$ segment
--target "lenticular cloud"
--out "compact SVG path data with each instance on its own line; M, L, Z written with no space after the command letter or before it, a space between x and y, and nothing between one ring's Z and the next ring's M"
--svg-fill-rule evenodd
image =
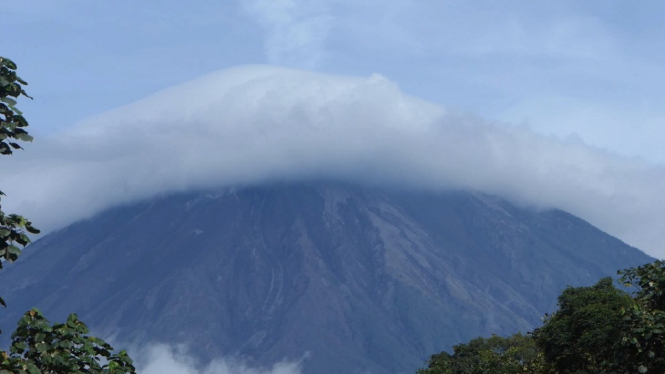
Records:
M31 217L41 228L55 229L114 205L182 190L237 186L280 180L333 179L419 189L467 188L497 194L527 205L562 208L659 257L665 254L660 243L665 242L664 200L659 197L665 186L665 172L660 168L592 148L579 141L563 141L518 128L451 113L441 107L404 94L397 85L382 76L358 77L333 76L266 66L247 66L220 71L168 89L147 98L87 120L50 139L39 139L23 153L2 164L2 171L14 177L1 183L8 196L6 206Z

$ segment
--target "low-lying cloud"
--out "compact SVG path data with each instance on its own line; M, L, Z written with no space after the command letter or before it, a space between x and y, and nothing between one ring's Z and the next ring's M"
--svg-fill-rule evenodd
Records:
M2 181L7 208L30 217L39 227L53 230L112 206L161 194L190 189L256 184L264 181L327 178L430 189L467 188L498 194L524 204L565 209L657 257L665 256L665 198L665 170L636 159L625 158L586 145L579 139L562 140L537 134L529 129L488 122L471 116L456 115L436 105L403 94L395 84L378 74L366 78L333 76L265 66L247 66L220 71L161 92L140 101L84 121L51 139L37 139L28 149L3 162L0 171L11 177Z
M136 364L138 373L147 374L301 374L300 362L279 362L268 368L256 368L248 365L240 360L224 359L220 359L214 360L206 365L201 365L182 348L159 344L140 351L139 359Z

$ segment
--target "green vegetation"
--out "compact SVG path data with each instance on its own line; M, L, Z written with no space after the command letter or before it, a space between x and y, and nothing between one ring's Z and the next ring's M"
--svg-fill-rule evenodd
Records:
M622 311L631 307L632 300L628 294L615 288L611 278L604 278L592 287L566 288L558 298L559 310L554 314L545 317L544 325L533 332L532 336L542 351L547 362L552 364L556 371L562 373L593 373L600 368L607 369L616 353L616 346L621 340L624 329Z
M14 150L23 148L16 142L21 141L31 141L32 138L25 129L29 124L16 107L16 99L22 96L29 97L21 86L28 84L15 74L16 66L11 60L0 57L0 155L11 155ZM16 214L5 214L2 210L0 204L0 257L5 261L14 262L20 254L20 248L16 245L26 246L30 241L25 231L36 234L40 232L32 226L31 222ZM0 303L5 306L4 300L0 299ZM0 198L5 194L0 191ZM0 268L2 268L2 262L0 262Z
M124 350L113 354L113 348L101 339L89 336L87 327L75 314L71 314L66 323L51 325L36 308L25 314L19 322L17 330L12 334L12 342L9 352L0 351L0 374L10 373L47 374L76 374L81 373L100 374L104 373L113 374L136 373L131 360ZM0 57L0 155L11 155L14 150L23 149L18 141L31 141L32 138L25 129L28 125L27 121L16 107L16 100L22 96L29 97L22 87L28 84L16 75L17 64L6 58ZM28 220L18 214L4 214L0 206L0 270L5 262L14 262L19 256L22 248L30 243L27 233L39 233ZM6 307L5 301L0 298L0 304Z
M476 374L486 373L505 374L511 374L533 369L540 368L543 364L542 354L531 337L520 334L505 338L494 335L490 338L476 338L465 344L456 345L453 349L454 353L452 355L446 352L442 352L431 357L428 368L419 370L417 374L446 374L453 373Z
M619 271L621 284L634 290L632 295L615 287L611 278L604 278L591 287L568 287L558 298L559 309L553 314L545 316L543 326L526 335L519 334L507 337L478 338L454 347L453 354L442 352L431 357L426 368L419 370L417 374L488 374L519 373L542 374L592 374L665 373L665 262L658 261L640 267Z

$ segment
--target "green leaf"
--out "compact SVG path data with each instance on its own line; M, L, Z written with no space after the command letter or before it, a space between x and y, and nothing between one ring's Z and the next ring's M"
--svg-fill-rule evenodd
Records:
M7 97L1 97L0 100L1 101L6 103L10 105L11 106L9 107L14 106L18 103L15 100Z
M17 256L21 254L21 252L20 248L14 245L10 245L9 244L8 249L9 254L17 255Z
M35 234L39 234L40 232L41 231L35 228L30 224L26 224L25 229L30 233Z
M17 139L24 141L31 142L33 141L33 137L29 135L26 133L18 133L13 136Z
M1 66L5 66L10 69L12 70L16 70L17 69L17 65L11 60L5 57L0 57L0 64Z

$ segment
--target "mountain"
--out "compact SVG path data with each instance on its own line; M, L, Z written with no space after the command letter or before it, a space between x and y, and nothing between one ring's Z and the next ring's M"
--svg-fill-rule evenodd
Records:
M564 211L524 209L498 197L472 192L411 192L322 182L282 184L172 195L115 208L44 237L28 248L19 261L1 272L0 292L9 305L0 322L7 332L23 311L38 305L51 320L60 320L75 310L97 333L128 344L155 342L186 343L200 359L234 355L257 365L267 365L283 359L299 359L305 355L305 373L413 373L429 355L476 336L527 331L539 324L542 315L555 309L556 297L566 285L588 285L620 269L649 262L653 259Z

